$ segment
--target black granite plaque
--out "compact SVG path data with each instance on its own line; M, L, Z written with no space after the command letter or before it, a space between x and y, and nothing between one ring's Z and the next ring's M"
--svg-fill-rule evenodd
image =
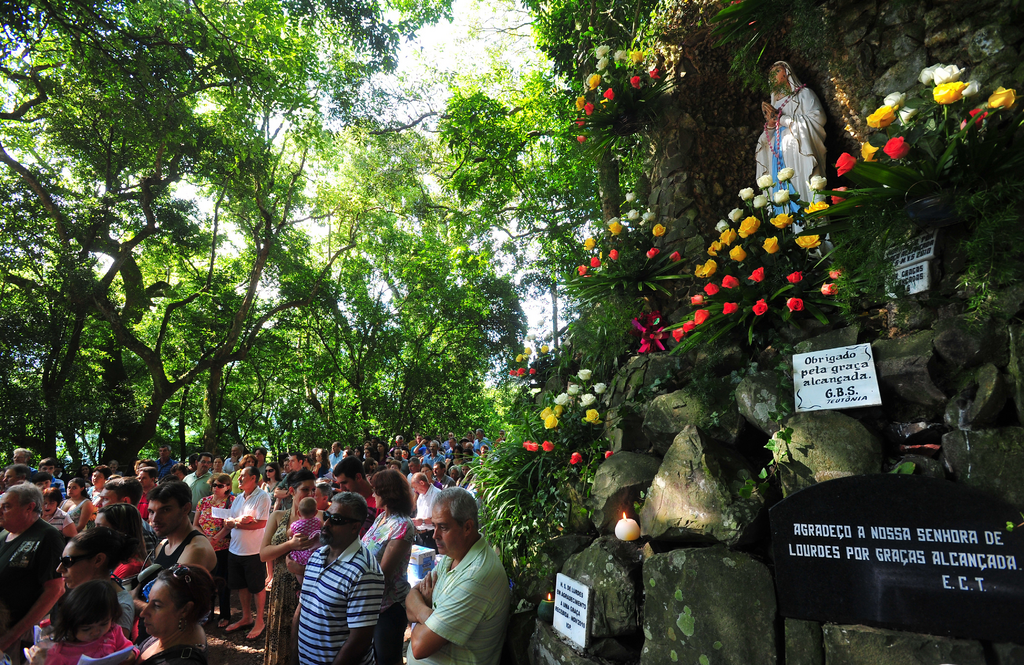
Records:
M983 493L951 482L914 475L877 474L836 479L801 490L773 507L770 512L779 611L785 617L848 624L859 624L945 636L1024 643L1024 529L1006 531L1007 521L1020 522L1020 511Z

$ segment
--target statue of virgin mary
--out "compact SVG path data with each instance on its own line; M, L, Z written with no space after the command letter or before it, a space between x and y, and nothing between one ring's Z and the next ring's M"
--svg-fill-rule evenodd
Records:
M776 181L772 193L782 188L799 194L802 208L814 201L808 180L813 176L825 176L825 114L818 98L806 85L802 85L787 62L777 61L770 70L772 86L771 103L763 102L762 109L765 119L764 131L759 139L756 153L757 177L768 174ZM777 172L788 167L794 169L796 175L787 183L778 183Z

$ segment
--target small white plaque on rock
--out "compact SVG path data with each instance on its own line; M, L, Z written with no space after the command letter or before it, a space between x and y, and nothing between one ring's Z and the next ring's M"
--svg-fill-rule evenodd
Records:
M905 288L908 294L912 295L926 291L930 289L932 280L931 267L931 262L926 260L897 269L895 277L894 284ZM890 291L889 296L895 296L895 293Z
M797 412L805 412L882 405L870 343L793 355L794 402Z
M886 259L891 262L897 270L901 268L918 262L935 258L938 233L937 229L916 236L904 243L893 246L886 253Z
M591 605L590 601L592 593L589 587L558 572L556 581L553 628L580 649L585 649L588 644Z

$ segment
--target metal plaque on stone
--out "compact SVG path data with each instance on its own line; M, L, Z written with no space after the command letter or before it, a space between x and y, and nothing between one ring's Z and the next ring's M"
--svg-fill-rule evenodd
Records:
M589 631L592 607L590 602L592 595L591 588L558 572L556 579L553 626L556 631L582 650L587 648L589 641Z
M793 355L794 404L797 412L832 410L878 405L882 404L870 343Z
M845 624L859 624L952 637L1024 643L1024 529L1009 531L1007 522L1020 523L1020 510L983 492L953 482L916 475L875 474L829 480L798 491L770 509L779 611L785 617Z

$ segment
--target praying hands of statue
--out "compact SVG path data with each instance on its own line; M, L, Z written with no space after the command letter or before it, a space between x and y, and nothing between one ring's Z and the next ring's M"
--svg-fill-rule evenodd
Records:
M778 127L778 115L776 111L772 106L772 105L766 102L762 102L762 110L767 128L774 129Z

